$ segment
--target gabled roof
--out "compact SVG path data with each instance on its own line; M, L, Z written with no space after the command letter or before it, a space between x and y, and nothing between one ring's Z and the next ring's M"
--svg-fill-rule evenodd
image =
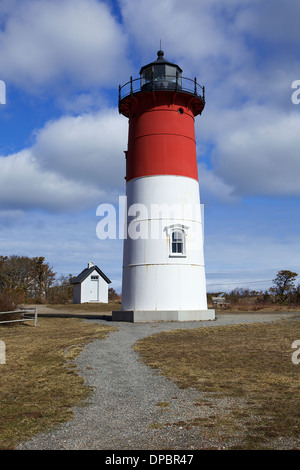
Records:
M96 266L95 265L89 268L85 268L76 278L71 281L71 284L81 284L94 270L109 284L111 283L110 279Z

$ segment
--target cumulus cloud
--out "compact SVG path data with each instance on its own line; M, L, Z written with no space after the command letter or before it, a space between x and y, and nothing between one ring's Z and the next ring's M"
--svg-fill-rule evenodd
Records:
M32 149L32 153L42 169L53 171L67 178L97 187L106 188L120 188L124 182L125 166L124 151L127 147L127 120L118 114L117 110L113 108L103 110L95 114L85 114L78 116L64 116L56 121L50 122L42 129L36 133L36 142Z
M113 85L135 72L128 69L129 37L132 42L138 68L154 58L161 38L167 59L177 62L191 78L196 74L207 89L207 104L202 117L196 119L197 136L205 148L213 143L210 167L200 157L199 170L201 192L228 202L245 195L299 195L297 176L299 172L298 153L300 116L291 101L291 82L299 77L294 74L295 64L283 69L277 64L285 60L286 46L289 45L289 57L295 53L296 23L294 18L283 40L280 19L284 8L275 0L273 9L266 0L231 0L225 3L218 0L189 0L188 5L178 0L166 0L149 9L149 0L119 0L124 26L118 23L106 3L94 0L26 0L22 2L3 0L0 5L1 22L0 37L0 65L3 77L19 86L34 89L52 82L72 83L73 91L66 98L66 107L81 113L83 109L93 109L94 98L102 108L101 112L62 117L48 123L36 132L33 147L0 159L0 166L14 181L19 177L20 188L27 187L21 176L20 167L29 174L29 181L42 181L49 195L57 182L58 193L71 193L70 201L87 201L91 195L120 191L124 182L125 164L123 154L127 142L127 121L113 109L104 109L102 87ZM275 47L269 47L267 54L262 46L264 26L268 19L273 26L267 29L266 40ZM295 16L299 7L291 0L284 21ZM35 197L35 206L55 207L55 195L52 202ZM34 184L26 190L28 205L34 202L28 196L36 193ZM9 191L2 200L8 203L18 196ZM71 94L74 98L73 108L70 103ZM279 42L278 57L275 61Z
M150 10L148 0L120 0L124 21L136 50L144 63L154 56L161 38L166 58L179 64L183 70L184 75L192 78L196 75L200 84L205 85L207 90L207 99L224 107L234 107L245 101L270 103L280 108L290 106L289 88L293 80L297 79L297 73L299 69L299 39L297 22L299 7L299 0L292 0L284 3L279 0L272 2L268 0L232 0L224 2L217 0L189 0L185 2L178 0L168 0L158 3Z
M285 48L287 44L293 49L299 44L299 25L300 5L298 0L290 0L283 2L280 0L274 0L270 2L267 0L248 0L243 4L247 4L247 8L239 10L236 26L239 30L249 33L253 36L271 44L275 44L277 48Z
M53 211L77 211L92 207L104 202L113 202L117 197L118 193L124 191L125 164L123 151L126 140L126 120L120 120L116 110L106 110L96 115L86 115L75 117L65 117L49 123L36 133L36 140L33 146L18 153L0 157L0 190L1 210L16 209L43 209Z
M109 10L107 4L93 0L25 0L21 2L4 2L0 10L1 18L0 41L1 54L0 59L0 68L4 79L9 83L33 92L41 86L52 84L54 90L57 82L62 81L65 87L69 84L75 85L77 89L81 86L110 86L118 81L120 74L127 70L126 50L127 40L126 35Z
M277 114L276 109L259 106L249 106L242 109L224 111L218 115L213 113L208 115L207 122L203 118L201 130L205 139L212 139L217 143L211 155L214 174L230 187L234 189L232 194L236 196L300 196L299 178L300 170L299 149L300 139L299 135L300 123L300 116L297 110L289 113Z
M243 31L235 27L241 11L247 11L252 0L235 0L224 2L217 0L189 0L185 3L178 0L167 0L157 4L150 10L148 0L120 0L124 22L133 40L135 47L141 55L142 60L148 60L150 54L154 55L159 46L159 40L162 39L162 47L169 60L175 60L181 67L187 76L196 74L201 82L210 83L213 87L224 84L228 75L234 73L238 84L239 77L248 72L254 61L253 51L247 45L243 36ZM140 17L139 22L135 21L136 16ZM143 38L142 43L138 38Z
M54 172L46 171L41 171L30 150L23 151L6 157L0 157L0 190L1 210L14 209L22 210L37 209L41 209L53 211L76 210L83 210L92 203L104 197L105 192L80 183L74 184L74 182L63 177Z
M225 182L221 177L215 174L213 170L209 170L205 164L202 162L198 164L198 171L200 191L201 196L203 195L203 198L201 197L201 203L206 203L212 198L220 202L227 204L232 203L236 201L236 197L234 194L234 187Z

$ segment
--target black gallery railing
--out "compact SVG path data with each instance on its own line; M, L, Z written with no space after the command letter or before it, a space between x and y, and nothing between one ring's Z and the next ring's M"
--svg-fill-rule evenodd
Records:
M198 84L195 76L194 80L189 78L183 77L166 76L156 78L152 77L149 81L146 81L145 78L139 78L133 79L130 76L130 81L124 84L123 86L119 85L119 102L126 97L135 93L147 91L170 91L179 92L179 91L192 94L200 98L205 103L205 87Z

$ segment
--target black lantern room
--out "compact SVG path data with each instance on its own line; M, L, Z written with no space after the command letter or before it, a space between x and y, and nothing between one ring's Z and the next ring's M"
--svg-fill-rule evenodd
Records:
M172 101L174 98L175 94L180 94L182 98L188 100L189 105L193 110L194 116L201 113L205 106L204 87L199 85L195 76L194 80L182 76L182 70L179 66L168 61L164 57L164 52L160 49L157 53L157 59L154 61L144 66L140 70L140 77L134 79L130 76L130 81L124 84L123 86L119 85L119 112L128 117L132 114L132 97L139 93L150 95L156 96L156 94L163 95L161 92L166 92L171 91Z
M157 60L149 64L142 67L140 71L141 91L147 91L155 89L158 90L174 90L181 89L182 81L182 72L181 68L177 65L167 61L164 57L164 53L161 49L157 53Z

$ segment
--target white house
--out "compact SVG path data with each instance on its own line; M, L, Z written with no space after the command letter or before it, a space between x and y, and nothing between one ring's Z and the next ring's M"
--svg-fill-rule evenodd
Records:
M109 278L92 262L88 262L88 267L83 270L71 283L73 284L73 304L84 303L91 303L95 302L108 303L108 286L111 282Z

